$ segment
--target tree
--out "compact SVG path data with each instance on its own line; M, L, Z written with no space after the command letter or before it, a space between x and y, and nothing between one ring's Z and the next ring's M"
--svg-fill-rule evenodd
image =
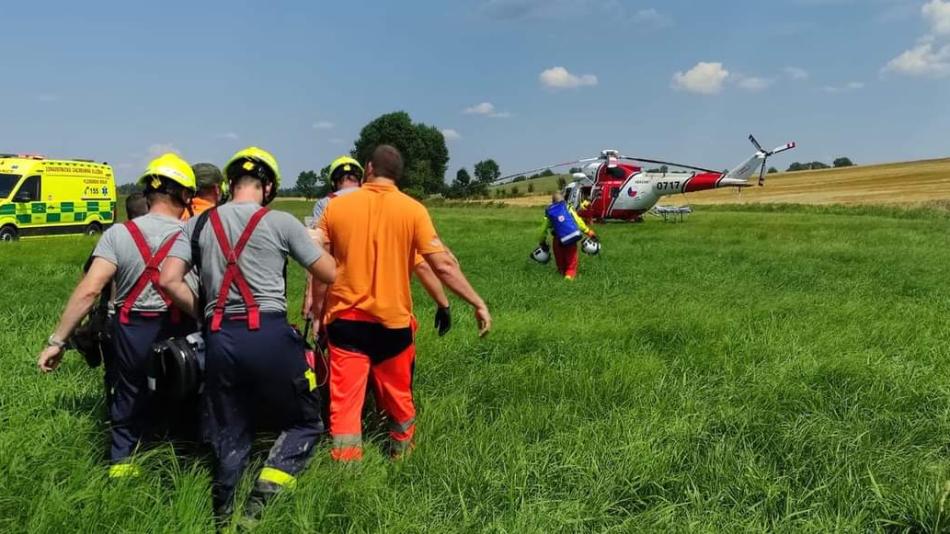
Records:
M468 187L471 182L471 177L466 169L463 167L457 171L455 180L453 184L463 187Z
M534 187L534 183L529 183L527 186L527 191L529 194L534 193L535 189Z
M835 168L850 167L855 165L849 158L845 157L840 157L835 159L833 163L833 167Z
M579 167L571 167L569 171L570 174L581 173L583 172L583 169Z
M541 177L545 177L552 176L555 174L554 173L550 168L545 170L537 176Z
M567 182L565 178L563 176L559 176L557 180L558 188L559 190L563 190L566 186Z
M491 183L498 179L501 175L500 169L497 163L492 159L488 159L476 163L474 167L474 173L476 180L482 183Z
M316 198L320 177L312 170L300 172L296 182L296 189L299 194L304 196L308 200Z
M779 172L777 168L773 167L769 167L768 171L766 172L769 174L774 174Z
M358 161L368 161L374 149L381 144L390 144L399 149L403 156L405 167L405 176L401 188L405 190L412 189L415 194L420 196L442 192L445 186L444 177L449 159L448 151L443 134L435 127L419 123L413 123L407 112L399 111L380 116L369 123L362 129L351 153Z

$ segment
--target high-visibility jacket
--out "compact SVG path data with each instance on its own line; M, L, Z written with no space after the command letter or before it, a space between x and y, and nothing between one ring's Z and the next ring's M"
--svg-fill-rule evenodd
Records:
M585 222L579 216L571 206L564 201L550 205L545 211L545 216L538 242L546 240L548 234L552 234L563 246L578 242L584 235L588 235L592 232Z
M192 200L191 211L186 209L183 213L181 217L182 220L188 220L193 217L197 217L202 213L216 206L216 202L209 201L199 197L194 197Z

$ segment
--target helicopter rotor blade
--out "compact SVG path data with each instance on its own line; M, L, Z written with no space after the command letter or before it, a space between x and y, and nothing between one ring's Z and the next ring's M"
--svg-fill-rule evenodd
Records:
M763 149L761 145L751 133L748 138L749 140L754 146L757 150L764 153L769 154L768 152Z
M706 168L666 161L626 156L620 156L620 159L631 161L663 165L699 171L702 172L720 173L722 172Z
M602 159L598 157L596 158L590 158L582 159L550 165L503 176L492 182L488 185L499 185L518 177L551 169L592 162Z

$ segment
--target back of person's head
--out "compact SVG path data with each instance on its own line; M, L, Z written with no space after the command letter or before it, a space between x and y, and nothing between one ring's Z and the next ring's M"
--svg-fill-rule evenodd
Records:
M388 178L399 183L402 179L404 170L404 163L403 158L399 150L390 145L384 144L376 147L373 152L371 157L370 164L373 170L373 175L377 177Z
M560 192L553 192L551 198L552 203L558 203L564 201L564 197L562 193Z
M195 176L197 189L199 194L213 192L216 194L220 191L224 178L220 169L216 166L210 163L197 163L191 166Z
M148 203L145 195L141 192L134 192L126 197L125 203L127 221L144 215L148 212Z

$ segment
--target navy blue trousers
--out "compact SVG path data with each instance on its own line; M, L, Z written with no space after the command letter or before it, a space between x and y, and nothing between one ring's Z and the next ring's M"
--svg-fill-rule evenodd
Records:
M220 332L206 333L206 378L202 411L202 428L214 451L217 462L213 490L215 509L229 507L233 501L234 491L247 464L254 436L258 430L272 430L280 433L266 460L266 466L294 476L304 469L324 428L320 413L320 400L312 375L308 379L304 339L288 324L283 313L262 313L260 330L250 331L244 318L224 319Z
M154 342L167 338L186 335L194 331L194 323L189 321L173 324L168 315L139 314L132 312L129 324L121 324L116 317L113 322L113 350L108 352L104 359L106 392L111 430L110 463L119 463L129 457L142 442L158 438L168 431L169 419L187 418L188 414L175 413L187 407L163 405L149 390L147 383L148 362Z

